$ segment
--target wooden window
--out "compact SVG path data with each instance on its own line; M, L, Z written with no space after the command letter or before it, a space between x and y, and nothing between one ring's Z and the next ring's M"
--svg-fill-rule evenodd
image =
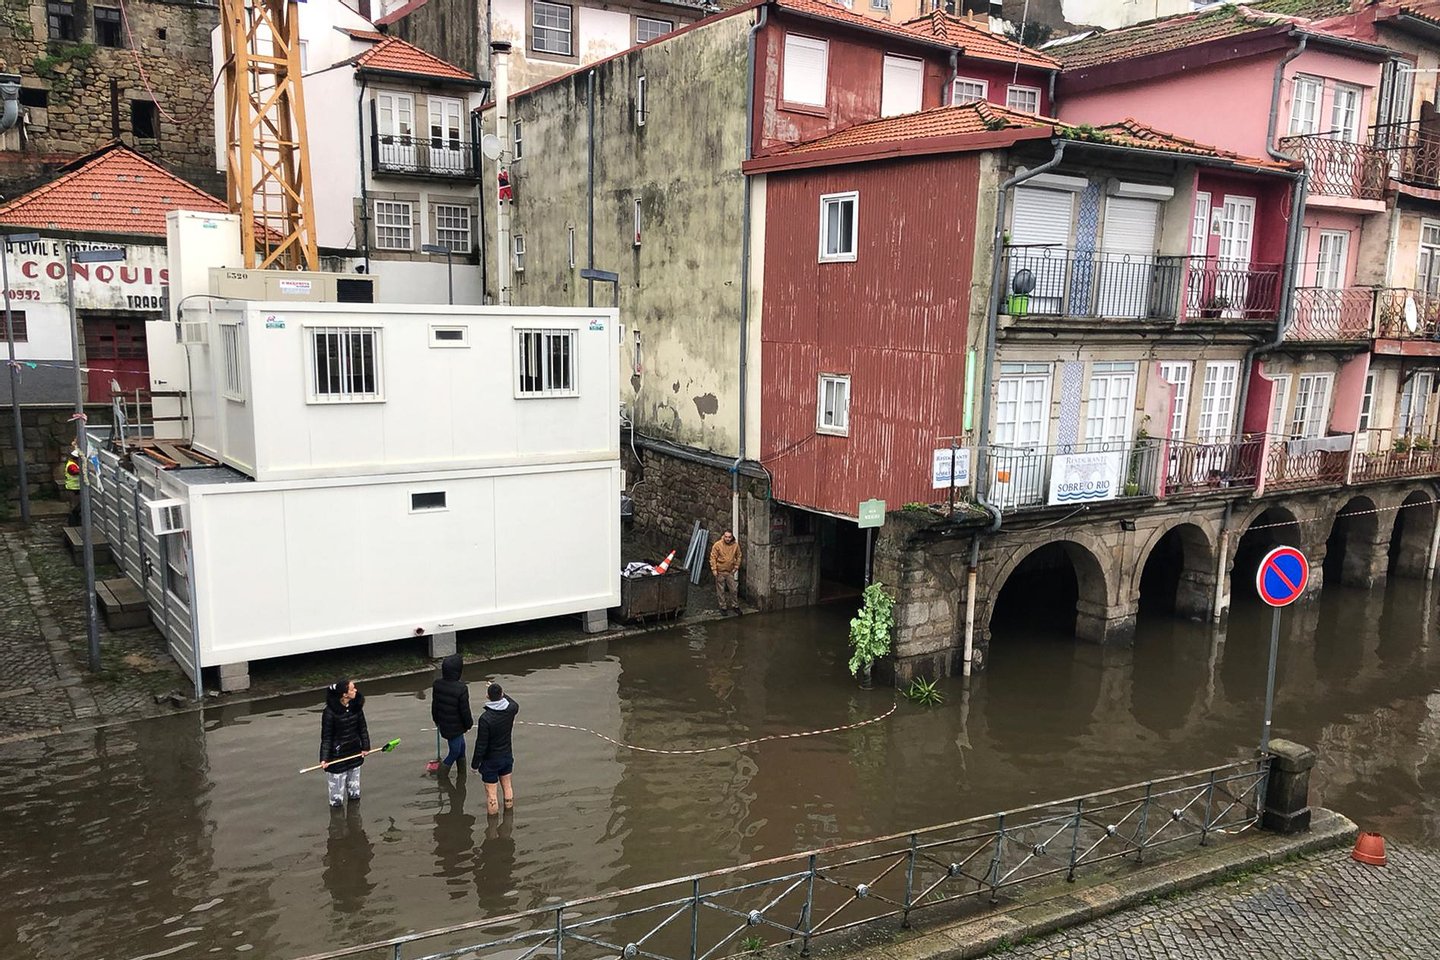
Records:
M73 42L79 40L75 14L74 4L70 2L59 2L52 0L46 4L48 33L50 41L66 41Z
M413 249L412 203L403 201L375 200L375 232L377 249L385 250L408 251Z
M538 0L533 0L531 26L531 45L534 52L555 54L561 56L572 56L573 46L573 8L569 5Z
M25 310L10 310L10 320L15 336L15 343L28 342L28 329ZM6 342L8 338L7 331L4 322L3 313L0 313L0 342Z
M969 78L956 78L952 87L952 105L959 105L976 101L985 101L988 96L988 81Z
M124 26L120 9L97 6L94 10L95 36L97 45L108 47L120 48L125 46Z
M1010 85L1007 89L1007 107L1020 112L1037 115L1040 113L1041 91L1038 87L1019 85Z

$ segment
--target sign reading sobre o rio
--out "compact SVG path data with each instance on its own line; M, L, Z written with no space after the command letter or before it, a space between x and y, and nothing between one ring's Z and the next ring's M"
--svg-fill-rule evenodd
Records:
M1114 499L1119 495L1124 451L1112 451L1073 453L1053 456L1048 503L1054 505L1096 502Z

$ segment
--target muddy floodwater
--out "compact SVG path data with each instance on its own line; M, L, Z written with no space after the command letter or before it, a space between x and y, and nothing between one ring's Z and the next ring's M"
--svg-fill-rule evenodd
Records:
M988 670L965 689L958 679L943 682L944 705L926 709L903 702L893 717L858 730L687 757L634 753L580 732L517 726L516 811L502 820L487 820L478 776L438 780L423 773L432 752L427 676L365 684L372 741L403 737L401 749L366 762L360 804L334 815L318 775L295 772L316 759L321 696L286 698L0 746L0 958L135 958L290 957L856 838L970 816L1236 759L1255 749L1261 721L1269 612L1241 605L1223 631L1199 624L1143 618L1134 648L1104 649L1052 637L996 634ZM843 670L849 604L727 620L566 652L513 658L493 665L523 706L521 720L570 723L644 746L694 747L851 722L889 709L890 690L859 691ZM1440 643L1436 591L1403 580L1372 592L1337 589L1285 613L1275 734L1317 746L1321 756L1313 799L1399 841L1440 844ZM471 667L472 703L482 701L484 671Z

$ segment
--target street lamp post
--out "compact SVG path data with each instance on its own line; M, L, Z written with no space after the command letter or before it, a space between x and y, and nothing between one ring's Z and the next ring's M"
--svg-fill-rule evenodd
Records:
M19 370L15 354L15 342L10 291L8 283L8 256L11 243L39 241L39 233L6 234L3 238L3 252L0 256L0 284L3 284L5 330L8 349L10 387L11 391L14 437L18 475L21 518L23 523L28 525L30 521L30 508L28 494L28 477L24 445L22 419L18 396L19 382Z
M92 512L85 425L84 402L79 343L78 321L74 288L74 264L79 263L99 263L123 261L125 252L117 249L76 250L73 244L66 243L66 258L67 297L71 338L76 430L76 444L82 463L80 474L82 539L86 586L87 632L90 670L97 673L101 667L96 598L95 570L92 531Z
M446 258L447 272L448 304L454 305L452 250L448 245L428 244L423 244L421 249L423 253L435 255L443 254Z

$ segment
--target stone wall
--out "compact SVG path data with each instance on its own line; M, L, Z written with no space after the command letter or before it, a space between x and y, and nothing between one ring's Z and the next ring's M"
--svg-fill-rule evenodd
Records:
M60 165L118 139L216 196L224 196L224 179L215 169L211 97L224 94L213 82L210 35L218 21L218 10L210 4L161 0L127 0L128 33L121 26L121 47L101 46L95 11L119 10L118 3L76 0L72 5L76 38L72 41L52 39L44 0L0 0L0 59L7 70L21 74L23 119L18 127L0 137L0 194L12 198L54 177ZM154 110L154 130L146 129L143 114Z
M42 407L22 405L22 428L31 499L57 498L60 494L60 471L74 438L73 407ZM0 406L0 489L10 515L18 514L18 476L11 406ZM110 406L96 405L85 408L91 425L109 424L110 420Z
M465 0L431 0L402 17L388 24L384 31L480 77L489 77L488 48L482 58L481 52L477 8L483 14L484 7Z

